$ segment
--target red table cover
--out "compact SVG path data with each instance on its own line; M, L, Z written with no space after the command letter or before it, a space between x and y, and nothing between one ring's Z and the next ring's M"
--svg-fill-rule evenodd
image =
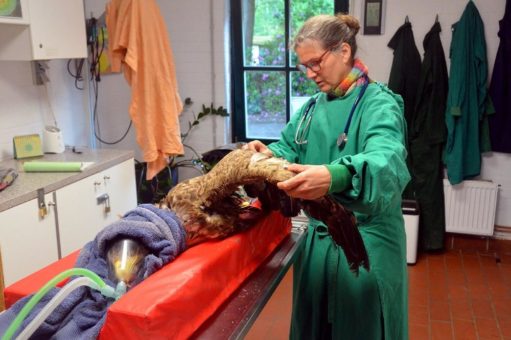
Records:
M278 213L272 213L250 229L221 241L204 243L193 247L180 254L178 258L155 273L131 290L108 308L106 321L99 335L99 339L185 339L192 335L240 285L272 252L290 232L291 221ZM76 252L59 261L13 284L5 289L6 304L10 306L21 297L33 293L54 276L64 270L72 267L79 253Z

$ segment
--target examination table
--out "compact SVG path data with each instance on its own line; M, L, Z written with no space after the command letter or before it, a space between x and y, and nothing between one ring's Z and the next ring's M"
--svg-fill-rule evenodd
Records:
M304 238L305 228L291 228L290 219L284 217L279 213L275 212L262 219L259 223L248 230L220 241L203 243L190 248L181 254L173 261L136 286L109 307L105 323L99 335L99 339L166 339L211 338L236 339L244 336L288 269L301 247ZM22 297L35 292L45 283L57 274L72 267L79 253L77 251L51 265L5 288L5 298L7 308Z

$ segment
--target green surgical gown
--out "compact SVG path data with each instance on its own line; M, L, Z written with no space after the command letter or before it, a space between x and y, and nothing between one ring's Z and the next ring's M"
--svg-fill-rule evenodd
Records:
M348 142L341 151L335 142L344 129L351 108L361 88L357 88L341 98L331 99L324 93L315 95L317 102L313 110L306 144L295 144L295 134L305 107L293 116L282 132L280 141L268 145L274 154L293 162L304 164L345 164L353 175L350 188L333 196L343 205L354 212L357 218L359 229L367 249L370 262L370 272L362 269L358 277L349 271L344 254L333 242L325 226L315 220L311 220L304 249L294 265L293 309L291 331L291 339L382 339L399 340L408 338L406 240L401 205L401 194L410 178L405 161L406 157L405 138L406 124L404 120L402 99L382 84L371 82L355 111L348 134Z

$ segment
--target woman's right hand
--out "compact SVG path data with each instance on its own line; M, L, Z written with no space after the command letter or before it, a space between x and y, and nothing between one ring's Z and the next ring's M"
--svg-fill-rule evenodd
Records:
M265 154L269 156L273 156L273 154L272 152L265 144L258 140L255 140L248 143L243 146L243 149L246 149L258 152Z

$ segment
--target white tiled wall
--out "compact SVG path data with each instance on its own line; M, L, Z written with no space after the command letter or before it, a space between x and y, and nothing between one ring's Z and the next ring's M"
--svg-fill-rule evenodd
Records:
M45 125L53 125L51 110L55 113L56 120L63 133L64 140L67 145L88 145L88 122L86 104L83 91L76 90L73 86L74 80L67 75L66 62L58 60L48 62L49 68L47 73L51 81L47 84L48 97L44 86L34 86L31 63L27 61L0 61L0 160L13 158L12 138L17 135L34 134L42 134L42 130Z
M12 136L35 133L41 132L41 116L38 89L32 85L32 77L29 63L25 62L0 62L0 149L0 158L5 159L12 158Z

